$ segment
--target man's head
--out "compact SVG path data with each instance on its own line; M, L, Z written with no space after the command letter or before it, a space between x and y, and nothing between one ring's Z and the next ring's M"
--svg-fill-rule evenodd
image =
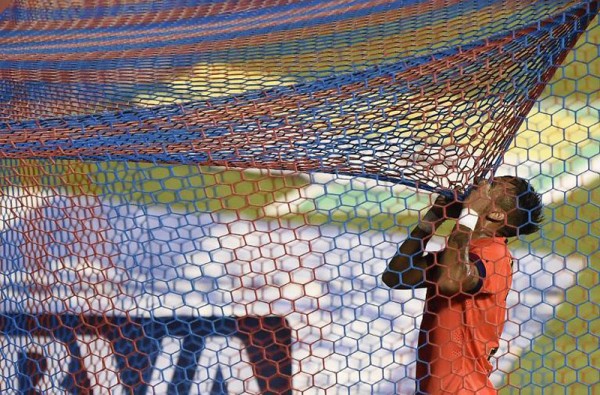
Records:
M521 178L509 176L495 177L489 186L485 182L476 189L486 188L491 201L487 208L480 218L479 225L486 232L505 237L511 237L530 234L537 232L543 220L543 207L540 196L527 181Z

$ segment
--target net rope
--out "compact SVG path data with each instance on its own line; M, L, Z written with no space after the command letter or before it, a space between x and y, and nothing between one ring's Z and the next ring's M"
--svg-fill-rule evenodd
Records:
M465 194L476 179L507 173L531 179L544 194L551 220L538 235L511 243L515 264L507 318L490 379L504 391L586 391L598 383L593 357L598 343L592 327L599 309L592 299L598 282L596 223L598 211L599 65L598 60L598 0L276 0L270 1L0 0L0 393L310 394L413 393L417 380L415 366L425 295L422 289L393 291L381 283L382 272L433 197L427 192ZM541 359L558 368L551 372L539 364ZM586 48L570 52L579 40ZM431 245L444 244L436 235Z
M0 124L0 144L3 158L77 158L83 160L123 160L321 172L371 177L434 190L464 190L476 180L490 174L500 164L500 158L556 68L593 16L596 2L526 2L493 1L479 11L480 3L449 3L411 2L381 11L379 2L357 3L347 9L334 2L322 9L311 2L289 8L251 7L232 13L216 26L214 9L173 9L181 17L155 23L114 15L130 8L108 7L75 11L62 8L44 14L40 8L5 11L4 25L12 29L5 34L2 86L5 105L0 116L7 121ZM230 75L196 86L192 80L175 87L181 103L141 109L135 103L159 89L162 73L178 73L185 65L234 63L241 54L266 70L274 58L290 57L305 62L318 61L322 47L355 46L353 53L371 41L382 41L365 60L349 58L334 68L288 72L277 77L288 86L269 88L269 81L239 82L249 92L204 100L187 100L196 90L203 93L223 85ZM78 16L91 27L56 32L54 15L67 21ZM480 29L464 34L460 29L470 12L478 13ZM273 25L264 32L259 25L250 30L256 14L273 16ZM447 35L437 46L432 43L441 22L453 24ZM40 18L34 35L19 34L31 18ZM360 23L369 23L363 31L346 31L357 12ZM296 18L310 25L299 32L294 29ZM503 18L485 19L493 12L508 14ZM294 33L309 42L300 48ZM425 32L417 26L431 26L432 31ZM439 12L446 19L430 18ZM303 58L305 50L317 53ZM280 12L287 17L282 21L276 18ZM320 31L326 22L328 35ZM170 31L173 37L156 34ZM288 66L281 63L276 72ZM305 39L310 32L317 37Z

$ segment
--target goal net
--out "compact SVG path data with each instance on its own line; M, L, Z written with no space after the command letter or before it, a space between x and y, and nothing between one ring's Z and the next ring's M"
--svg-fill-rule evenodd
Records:
M409 393L414 388L417 335L423 311L424 290L390 291L381 281L380 275L433 193L466 193L475 180L495 174L512 174L531 179L552 211L540 234L510 243L516 259L508 316L492 379L499 388L582 389L599 381L587 355L598 347L589 325L598 312L591 300L598 279L597 256L599 100L598 2L590 0L520 1L419 1L415 0L321 1L35 1L0 1L0 393L357 393ZM556 374L541 365L542 358L556 362Z

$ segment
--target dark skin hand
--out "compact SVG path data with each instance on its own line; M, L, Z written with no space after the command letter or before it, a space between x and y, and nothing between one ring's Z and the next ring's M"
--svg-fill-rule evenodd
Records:
M432 279L433 274L435 267L433 254L423 255L426 246L433 233L421 230L419 227L415 227L408 238L404 242L401 246L396 256L392 259L382 277L383 282L391 288L396 289L411 289L425 286L425 279Z
M426 279L433 283L436 271L435 258L433 254L424 255L425 249L436 229L448 218L458 218L462 208L462 203L455 198L449 198L440 194L422 221L427 226L418 226L413 229L410 235L402 244L396 256L392 259L382 277L385 284L395 289L411 289L417 287L424 287Z
M462 292L468 292L478 285L480 278L477 267L469 260L468 248L473 232L467 227L457 224L448 239L446 249L437 253L425 254L425 248L439 225L449 218L458 218L463 205L457 198L453 199L440 195L417 227L413 230L408 238L401 245L397 254L390 262L382 277L385 284L394 289L410 289L437 285L438 292L444 295L452 295ZM489 185L485 185L472 192L464 202L464 206L478 213L484 214L489 201Z

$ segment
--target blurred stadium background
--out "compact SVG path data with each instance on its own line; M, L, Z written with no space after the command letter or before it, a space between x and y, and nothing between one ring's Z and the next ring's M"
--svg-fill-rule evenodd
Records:
M37 259L61 257L38 270L4 267L0 276L2 287L1 312L13 311L16 305L30 313L42 311L128 315L141 317L278 315L286 318L292 334L293 387L298 391L311 390L332 393L404 393L413 388L415 348L424 294L418 291L388 291L378 277L421 210L429 204L430 194L399 185L352 177L282 172L120 162L87 163L64 161L19 161L21 185L1 185L0 240L28 245L27 252ZM512 242L511 247L518 259L502 347L496 355L493 379L505 395L519 389L521 394L590 394L599 388L599 317L600 157L600 27L596 18L557 72L521 128L498 173L528 177L544 195L547 221L540 234ZM135 98L139 106L152 106L177 100L204 99L253 89L246 81L260 80L276 86L295 82L271 66L244 64L197 64L190 73L165 82L161 90ZM240 344L215 338L212 351L201 356L208 369L199 373L196 393L209 393L217 376L226 382L229 392L242 388L240 378L252 379L252 370ZM108 345L92 336L81 344L93 385L116 394L121 383ZM40 347L57 355L69 354L59 343L23 335L16 341L3 337L1 369L5 388L15 388L18 346ZM163 378L172 373L177 346L166 342L156 362L152 380L156 394L169 391ZM212 88L187 98L176 93L180 86L185 93L195 84ZM50 391L55 381L49 375L37 387ZM5 178L14 162L3 161L0 172ZM65 366L56 363L50 370L59 378ZM60 241L48 251L50 238Z

